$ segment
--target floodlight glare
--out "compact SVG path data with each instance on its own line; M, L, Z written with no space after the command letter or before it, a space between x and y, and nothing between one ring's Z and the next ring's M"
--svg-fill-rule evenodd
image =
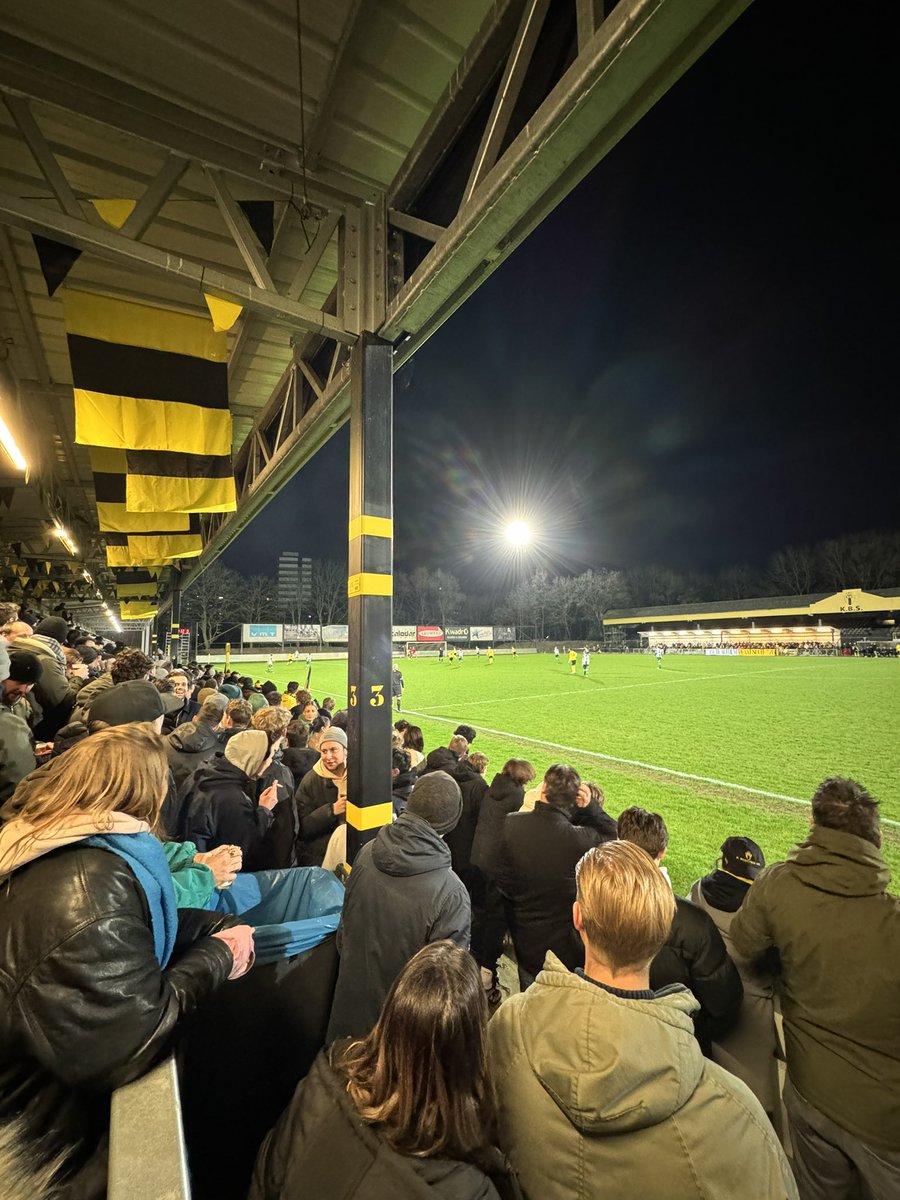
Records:
M530 543L532 539L532 533L529 526L525 521L517 520L508 524L505 531L505 536L508 543L515 547L523 547Z

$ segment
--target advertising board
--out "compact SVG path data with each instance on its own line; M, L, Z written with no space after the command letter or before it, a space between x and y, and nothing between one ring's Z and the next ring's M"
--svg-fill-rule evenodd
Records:
M319 640L320 626L309 624L286 624L284 627L284 641L292 643L317 643Z
M348 642L348 627L345 623L344 625L328 625L322 626L322 641L328 643L344 643Z
M516 635L515 627L507 625L497 625L492 629L495 643L506 642L514 642Z
M459 641L469 641L469 625L454 625L445 627L445 634L447 639Z
M392 628L392 640L398 642L415 641L417 634L415 625L394 625Z
M469 627L470 642L492 642L494 638L494 630L493 626L474 625Z
M278 643L282 642L282 632L283 626L279 624L243 624L242 629L242 641L247 642L257 642Z
M439 642L444 640L444 632L442 628L438 626L416 626L416 640L420 642L432 643Z

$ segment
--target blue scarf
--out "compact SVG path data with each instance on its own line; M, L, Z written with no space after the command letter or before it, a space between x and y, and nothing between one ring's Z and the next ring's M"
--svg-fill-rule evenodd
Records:
M155 953L161 968L165 968L173 951L178 925L177 905L170 872L160 841L150 833L132 833L128 834L98 834L85 839L81 844L103 848L120 856L132 870L145 894L149 908Z

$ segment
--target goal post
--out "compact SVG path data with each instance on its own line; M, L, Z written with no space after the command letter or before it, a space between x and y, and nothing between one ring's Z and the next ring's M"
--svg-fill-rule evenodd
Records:
M405 657L409 658L413 657L417 658L422 657L438 657L441 650L443 650L445 658L448 645L446 641L436 642L407 641L405 644ZM416 653L410 654L411 650Z

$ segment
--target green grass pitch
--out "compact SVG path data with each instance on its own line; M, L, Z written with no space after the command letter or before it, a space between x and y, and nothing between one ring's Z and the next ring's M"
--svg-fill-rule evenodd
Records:
M900 890L900 759L895 748L900 719L900 661L863 659L669 656L658 670L654 656L593 654L588 678L571 675L567 663L548 654L497 655L493 664L469 651L460 667L433 658L399 661L405 682L403 715L424 730L426 751L446 742L460 721L479 730L475 747L489 756L488 779L511 757L529 758L539 775L554 761L566 761L603 787L611 815L634 803L663 813L671 836L667 864L675 889L682 893L715 863L723 839L732 833L753 837L771 862L784 857L790 846L803 839L808 822L808 800L819 780L840 773L860 780L881 803L886 857L893 871L892 890ZM345 661L314 662L311 689L316 697L333 694L340 708L347 691ZM282 684L305 677L305 664L278 663L267 674L264 660L240 668Z

